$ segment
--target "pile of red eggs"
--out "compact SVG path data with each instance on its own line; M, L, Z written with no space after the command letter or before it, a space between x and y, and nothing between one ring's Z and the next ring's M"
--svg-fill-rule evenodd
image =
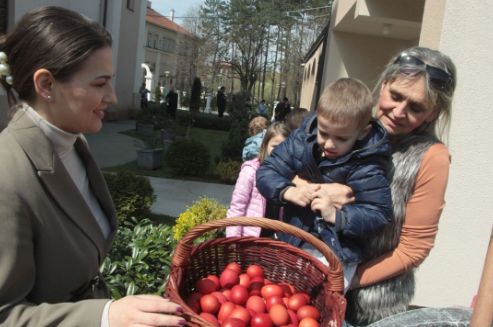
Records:
M193 311L214 325L224 327L319 327L320 312L310 304L310 297L304 292L295 292L294 287L286 283L280 283L276 284L264 279L264 272L260 266L254 265L249 266L245 274L241 274L241 267L236 263L229 263L219 277L212 275L195 282L195 291L188 295L185 302Z

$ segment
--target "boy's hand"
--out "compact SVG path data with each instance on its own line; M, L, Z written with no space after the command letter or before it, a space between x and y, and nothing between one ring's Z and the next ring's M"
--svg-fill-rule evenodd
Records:
M301 207L305 207L311 203L314 198L314 195L316 191L320 190L320 185L314 184L316 185L307 185L296 187L291 187L286 190L283 195L283 200L290 202Z
M341 210L343 206L349 204L354 203L355 199L354 194L351 188L345 185L334 183L327 183L325 184L321 184L322 189L329 195L332 202L335 208Z
M336 214L336 209L333 204L329 195L323 188L314 193L314 198L311 204L311 208L313 212L320 211L321 215L325 222L332 223L330 224L335 224Z

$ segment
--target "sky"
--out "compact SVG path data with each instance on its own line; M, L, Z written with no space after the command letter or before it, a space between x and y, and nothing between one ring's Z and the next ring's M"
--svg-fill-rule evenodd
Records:
M182 25L182 20L177 17L185 17L190 6L196 4L202 4L204 0L180 0L176 1L166 0L151 0L152 3L151 8L163 15L169 18L170 10L173 9L175 10L175 20L174 20L177 24Z

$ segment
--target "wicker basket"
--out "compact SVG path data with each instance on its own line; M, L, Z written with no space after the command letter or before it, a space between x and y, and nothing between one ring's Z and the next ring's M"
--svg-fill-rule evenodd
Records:
M166 295L184 308L184 316L187 321L187 325L193 327L214 326L209 322L193 312L185 303L186 296L194 290L195 281L210 275L219 276L226 265L232 262L238 262L244 274L249 265L256 264L262 267L265 274L265 278L274 282L283 282L291 284L298 291L306 291L312 299L312 303L320 312L321 327L341 326L343 321L346 307L346 302L342 294L344 287L343 271L340 262L327 245L312 235L286 223L271 219L239 217L217 220L199 225L190 230L178 243L172 261L171 271L166 286ZM266 238L246 237L235 237L210 240L194 246L193 242L204 233L211 230L229 226L252 226L284 232L311 244L326 257L330 266L326 266L305 251L284 243Z

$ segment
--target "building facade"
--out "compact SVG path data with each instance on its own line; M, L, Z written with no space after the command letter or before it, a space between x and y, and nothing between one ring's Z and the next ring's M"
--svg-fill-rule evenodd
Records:
M493 179L491 172L492 153L487 145L493 136L490 96L493 92L491 81L491 68L493 64L493 57L486 55L493 52L493 30L493 7L490 0L334 0L330 26L325 36L326 48L320 47L321 52L313 51L313 56L307 59L304 67L306 79L303 86L301 107L313 109L318 98L314 89L319 82L322 91L327 85L341 77L353 77L363 80L371 89L375 86L379 75L390 58L406 48L417 45L439 50L451 57L457 68L458 75L449 137L445 141L452 156L448 185L445 199L447 204L442 214L434 249L416 272L417 287L413 304L423 306L469 306L478 289L487 249L492 231ZM317 70L321 60L324 65L323 70Z
M168 88L187 92L190 90L193 77L195 73L192 66L192 43L195 39L194 35L183 28L174 22L174 11L172 10L169 19L151 8L151 2L147 1L145 29L145 38L143 46L144 51L141 74L141 83L145 81L147 89L151 91L150 98L156 87L160 86L163 92L167 92L166 87L167 77L168 79Z
M142 0L88 0L84 1L56 0L1 0L0 5L0 33L7 33L12 30L16 23L23 15L31 10L47 5L63 7L83 14L105 26L112 36L113 40L112 52L113 52L116 76L112 81L118 100L117 104L108 107L105 118L107 120L123 119L133 115L133 111L139 107L139 97L138 88L140 80L142 57L142 47L144 43L144 35L146 2ZM0 92L0 130L4 127L9 119L7 114L9 110L5 94Z

